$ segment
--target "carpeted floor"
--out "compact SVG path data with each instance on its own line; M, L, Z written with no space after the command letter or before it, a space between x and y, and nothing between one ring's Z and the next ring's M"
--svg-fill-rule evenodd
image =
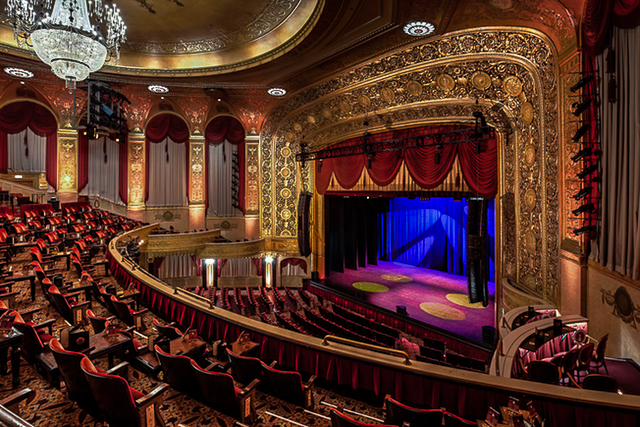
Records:
M333 272L322 282L342 292L364 298L365 302L396 312L396 305L406 306L407 314L411 318L477 341L482 341L482 326L494 326L495 310L494 298L495 284L489 282L489 304L486 308L479 304L468 305L467 278L436 271L397 263L380 261L378 266L371 265L357 270L347 270L343 273Z

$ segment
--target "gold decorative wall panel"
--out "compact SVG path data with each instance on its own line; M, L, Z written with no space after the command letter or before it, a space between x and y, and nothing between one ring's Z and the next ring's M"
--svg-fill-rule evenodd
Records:
M295 217L286 217L285 211L294 205L301 190L311 188L310 165L297 174L292 157L303 139L312 151L363 134L365 117L368 132L375 132L443 123L473 123L472 113L480 108L499 135L499 193L496 198L496 212L502 225L497 265L503 268L497 276L508 275L522 283L534 293L552 302L558 301L559 202L558 185L558 75L557 54L547 37L529 29L493 28L461 31L402 50L354 69L293 96L266 119L261 135L261 224L263 236L287 237L296 235L297 227Z
M58 129L58 147L57 151L58 161L58 192L65 193L73 193L77 192L77 130L67 129Z
M141 252L145 253L147 258L153 258L171 255L188 254L194 254L216 238L220 236L220 230L212 230L203 232L155 235L150 234L147 239L147 243L141 247Z
M245 156L245 165L246 169L245 173L246 179L245 188L245 203L246 215L257 215L259 208L259 194L260 174L259 163L260 165L259 154L259 140L257 136L246 136L245 143L245 147L246 151Z
M128 209L140 209L144 208L145 204L145 135L141 133L131 133L128 140L129 150L129 173L128 178L129 182Z
M198 135L191 135L189 143L190 151L189 200L189 204L205 204L205 163L204 159L205 149L205 143L204 136Z

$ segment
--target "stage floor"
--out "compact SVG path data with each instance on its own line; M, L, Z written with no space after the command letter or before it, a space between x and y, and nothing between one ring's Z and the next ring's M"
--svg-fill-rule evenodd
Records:
M394 311L398 305L406 307L407 315L413 319L454 333L481 342L483 326L494 326L495 310L494 298L495 292L495 283L489 282L489 304L485 309L481 303L469 305L467 293L467 278L436 271L398 263L380 261L378 266L371 265L357 270L345 270L344 274L331 271L330 276L321 282L347 294L356 296L370 304Z

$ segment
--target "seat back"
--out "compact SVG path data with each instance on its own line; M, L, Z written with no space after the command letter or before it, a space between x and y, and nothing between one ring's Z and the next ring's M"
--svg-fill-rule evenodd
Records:
M233 376L240 384L246 385L257 378L262 380L262 365L260 359L252 357L241 356L233 352L227 348L226 351L233 370Z
M600 339L596 348L594 356L594 360L599 363L604 360L605 352L608 339L608 334L606 334Z
M108 425L123 427L139 427L140 423L135 401L130 388L126 380L117 376L100 373L94 368L89 359L85 357L81 361L80 365L104 420Z
M261 362L263 377L271 390L273 395L286 401L303 407L307 407L306 396L301 376L298 372L292 371L283 371L271 368L263 362Z
M160 324L158 320L155 317L153 320L154 325L157 330L159 334L158 339L165 338L172 340L181 337L183 335L178 329L173 326L169 325L164 325Z
M55 337L48 343L64 380L69 397L94 417L100 418L100 412L97 403L94 398L88 382L80 366L81 361L85 356L81 353L69 351L65 350Z
M371 424L358 421L354 419L335 409L331 408L330 413L331 423L332 427L389 427L395 424Z
M549 384L558 384L560 377L560 371L557 365L551 362L544 361L540 360L532 360L527 367L528 371L529 379L532 381Z
M188 394L197 399L201 398L198 392L198 388L193 370L191 366L191 358L180 355L175 355L165 352L157 344L154 348L164 374L164 381L168 383L171 387L178 391Z
M579 351L578 358L577 363L578 361L578 367L584 369L588 369L589 366L594 353L594 343L589 343L582 346Z
M582 385L584 389L604 391L618 393L618 383L616 379L612 377L607 375L597 374L590 374L585 377L583 381Z
M129 326L134 326L135 321L132 314L131 315L129 307L126 303L119 300L112 294L110 299L112 307L115 311L115 315Z
M74 315L73 310L65 296L61 294L56 286L50 286L47 291L54 305L59 313L71 324L76 324L83 319L74 319ZM81 312L79 315L81 316Z
M232 376L228 374L208 371L201 368L193 361L191 361L192 370L198 385L198 392L203 403L212 408L220 411L237 419L241 419L241 406L239 396L239 389L236 388ZM246 407L250 410L252 405L250 401Z
M444 427L475 427L478 425L476 422L472 422L464 419L456 415L449 412L444 412Z
M107 318L100 317L95 315L91 309L86 309L86 315L95 333L97 334L103 331L106 327L107 322Z
M387 396L385 399L385 403L386 413L384 422L387 424L402 426L404 422L408 422L413 426L442 426L443 411L439 409L424 409L414 408L403 404Z
M28 324L15 321L13 327L23 334L22 343L21 347L24 353L26 353L27 357L32 360L37 355L45 351L45 347L38 334L34 327Z

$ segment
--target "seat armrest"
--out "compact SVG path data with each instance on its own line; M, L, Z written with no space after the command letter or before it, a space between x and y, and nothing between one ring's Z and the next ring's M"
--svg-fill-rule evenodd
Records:
M20 313L20 314L25 321L31 321L33 317L33 315L41 310L43 308L35 308L33 309L28 310L21 312Z
M124 361L106 371L106 374L119 376L127 380L128 376L128 372L129 362Z
M57 321L54 319L49 319L32 326L36 329L43 328L47 328L49 332L50 336L52 332L52 328L53 324Z
M246 394L251 392L260 384L261 380L257 378L256 378L249 384L242 389L240 393L242 394Z
M77 309L81 308L83 309L87 307L90 307L91 301L84 301L84 302L76 304L77 305L72 306L72 309Z
M277 361L275 360L271 362L268 366L271 368L275 368L276 364L277 366Z
M306 390L306 388L308 388L312 387L314 382L316 379L317 378L316 375L312 375L307 382L303 384Z
M144 308L138 311L134 312L134 315L138 315L143 314L147 312L148 312L148 308Z
M142 408L150 404L155 402L156 400L161 399L163 394L169 387L169 385L165 383L160 384L154 389L150 392L144 396L135 401L138 408Z
M66 299L72 298L76 298L78 296L83 292L79 291L76 291L74 292L70 292L63 295Z

